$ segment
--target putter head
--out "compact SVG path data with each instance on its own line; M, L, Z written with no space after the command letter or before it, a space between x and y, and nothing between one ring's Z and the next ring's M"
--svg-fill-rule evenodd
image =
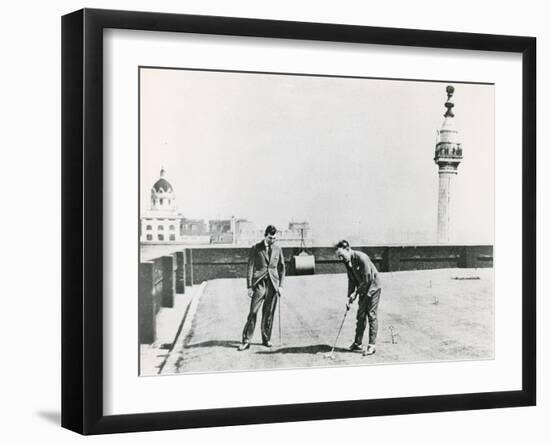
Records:
M324 354L324 358L328 359L335 360L335 356L333 352L328 353Z

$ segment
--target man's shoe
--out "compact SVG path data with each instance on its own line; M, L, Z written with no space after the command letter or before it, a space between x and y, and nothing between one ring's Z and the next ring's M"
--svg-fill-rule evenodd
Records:
M250 347L250 343L249 342L245 342L241 344L240 344L238 348L237 347L238 351L242 351L246 350Z
M362 351L363 349L362 345L358 344L354 342L349 348L350 351Z
M376 350L374 345L368 345L366 350L363 352L363 356L367 356L375 354Z
M268 347L266 348L271 348L272 346L271 342L269 341L265 341L264 343L263 341L263 346Z

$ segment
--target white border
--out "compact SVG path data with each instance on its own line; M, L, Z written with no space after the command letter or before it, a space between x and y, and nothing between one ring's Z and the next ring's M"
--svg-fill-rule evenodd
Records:
M108 415L210 408L477 392L483 392L521 389L521 81L521 55L489 52L391 47L383 46L198 35L138 31L106 30L104 36L104 393L104 413ZM318 369L187 375L163 377L137 377L137 370L137 222L138 210L137 65L363 76L487 82L496 83L496 115L495 282L496 308L495 312L496 358L491 361L391 365Z

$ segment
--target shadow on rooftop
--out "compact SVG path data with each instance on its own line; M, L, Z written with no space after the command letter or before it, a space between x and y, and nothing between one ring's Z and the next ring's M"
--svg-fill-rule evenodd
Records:
M331 353L332 347L328 345L324 344L317 344L319 345L314 345L291 347L283 347L278 349L262 351L257 352L257 354L308 354L327 353ZM335 348L334 351L336 353L343 353L341 352L349 353L350 351L346 348Z
M186 349L193 348L198 348L219 347L232 348L236 348L240 345L241 341L231 340L208 340L210 341L198 342L200 343L189 344L185 346ZM252 343L253 346L256 343Z

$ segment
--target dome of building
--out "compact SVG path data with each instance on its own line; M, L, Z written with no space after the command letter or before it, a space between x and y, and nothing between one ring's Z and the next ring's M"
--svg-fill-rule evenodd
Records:
M167 181L165 177L166 173L164 169L165 168L161 168L160 174L160 178L156 181L151 190L155 192L155 193L159 193L161 192L166 193L173 192L173 189L171 184Z
M173 192L173 189L170 183L165 179L161 177L153 186L154 191L158 193L158 192L162 192L166 193L169 192Z
M160 177L155 183L151 189L151 209L154 210L171 211L175 210L175 194L172 186L169 181L165 177L165 170L162 168L160 172Z

